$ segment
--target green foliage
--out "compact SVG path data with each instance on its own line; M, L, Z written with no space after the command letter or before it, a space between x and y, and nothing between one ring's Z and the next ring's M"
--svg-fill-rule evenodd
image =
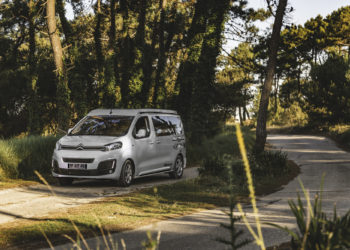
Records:
M294 102L288 105L288 107L283 107L278 104L277 105L277 111L273 112L271 105L269 111L269 118L268 123L269 125L288 126L303 126L307 124L308 122L308 116L302 109L297 101L294 101Z
M210 156L221 156L225 154L237 156L239 155L239 150L237 141L235 135L235 128L232 126L227 126L222 132L217 134L210 138L207 138L202 141L201 145L191 144L187 145L187 151L188 159L190 163L199 163L207 157ZM254 133L247 127L242 127L243 132L245 141L248 149L251 149L254 141Z
M327 126L338 123L345 123L349 122L349 106L350 92L348 91L349 79L349 41L350 27L349 23L350 17L350 7L346 6L334 11L325 17L319 15L306 21L303 25L290 24L281 33L281 44L277 59L277 66L271 100L274 104L270 108L269 120L271 125L291 125L304 126L306 118L309 126ZM264 78L264 68L266 64L267 54L268 49L267 44L267 37L263 37L254 48L254 52L258 66L257 74ZM295 112L299 118L293 120L293 112ZM283 109L278 108L279 103Z
M32 179L30 180L36 179L34 172L35 169L40 173L45 176L51 173L51 159L54 148L58 138L53 136L30 136L22 138L15 138L7 140L0 140L0 178L10 178L17 179L15 178Z
M290 171L289 167L287 163L287 155L280 151L265 151L257 155L253 154L249 154L248 157L249 162L253 179L256 180L260 178L270 177L272 178L285 175ZM225 167L227 163L226 164L225 156L221 155L208 155L204 160L199 170L200 176L210 175L217 176L221 178L223 182L229 183L230 172L229 174L230 169ZM241 160L236 156L230 160L229 164L232 170L232 174L234 179L234 183L238 185L245 185L246 181L244 168L242 160Z
M322 211L322 187L320 194L316 194L313 204L311 206L309 194L305 190L301 183L308 206L305 208L299 193L297 198L297 202L289 201L289 205L295 217L298 229L297 233L285 227L273 225L289 233L292 238L291 243L293 249L304 249L308 250L319 249L332 249L336 250L341 249L350 249L350 211L341 217L337 216L336 208L334 206L334 212L332 217L328 217L326 213Z
M0 14L0 136L7 138L28 132L32 134L51 133L59 128L64 129L81 118L88 111L95 108L112 108L116 107L131 108L149 107L177 109L182 115L189 138L193 135L193 140L200 140L202 136L208 136L221 125L223 115L212 112L214 93L213 88L217 66L217 57L220 53L226 20L239 19L246 21L264 19L268 13L261 10L256 13L251 9L247 10L245 2L239 1L166 1L153 0L149 1L94 1L90 10L89 6L77 1L56 1L57 31L62 37L64 71L57 78L52 56L52 49L48 36L44 35L47 31L47 21L42 12L46 2L33 0L25 2L5 0L1 3ZM65 11L66 6L72 6L74 18L68 21Z
M213 155L215 156L206 157L203 161L201 167L197 170L199 171L199 175L205 175L218 176L222 176L226 174L225 162L224 162L223 158L218 155Z
M305 110L308 114L312 124L326 123L330 124L350 122L350 91L348 87L350 83L350 79L349 75L350 69L348 59L346 59L337 55L330 55L324 64L318 65L314 65L311 71L311 76L312 80L305 83L303 90L306 100Z

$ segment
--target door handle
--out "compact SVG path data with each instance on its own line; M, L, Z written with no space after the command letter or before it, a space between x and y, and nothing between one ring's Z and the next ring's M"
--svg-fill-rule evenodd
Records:
M150 141L149 144L154 144L154 142L152 141Z
M156 143L159 144L160 144L160 140L157 140Z

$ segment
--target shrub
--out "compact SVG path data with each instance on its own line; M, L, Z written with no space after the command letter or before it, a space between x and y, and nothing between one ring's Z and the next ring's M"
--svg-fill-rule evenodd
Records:
M35 170L46 176L50 173L51 159L55 144L59 137L51 136L29 136L22 138L15 138L7 140L0 140L0 168L4 179L5 178L14 178L35 179L34 169Z
M287 162L287 154L282 152L283 151L265 151L257 155L250 155L249 159L253 169L253 174L259 176L272 176L270 177L280 176L288 172L289 170Z
M203 162L198 170L199 174L202 176L204 175L221 176L224 174L225 174L226 170L223 158L221 156L217 155L210 155L204 159Z
M209 156L216 155L214 156L227 154L230 155L239 156L239 150L237 140L235 134L235 128L232 126L227 126L222 133L216 135L211 138L206 139L199 145L194 145L189 142L187 148L187 157L190 164L197 163L202 163ZM248 151L253 147L254 143L255 136L253 132L249 128L243 127L244 138Z
M242 160L238 158L231 155L212 155L208 154L204 159L199 170L200 176L216 176L227 182L228 182L229 173L226 166L228 163L230 167L231 165L234 182L238 185L244 185L246 181L246 176ZM270 177L276 177L288 173L289 167L287 161L287 155L280 151L265 151L258 155L250 154L248 157L253 178L255 181L257 178Z
M298 193L297 204L293 201L289 201L289 205L296 219L298 232L294 232L286 227L282 227L274 224L270 224L283 230L289 233L292 238L291 243L293 249L303 249L307 250L320 249L350 249L350 210L342 217L337 216L336 210L335 206L333 217L329 218L326 213L322 211L322 187L321 190L321 194L316 194L313 205L311 205L309 194L305 190L301 182L302 188L304 192L305 198L307 201L307 208L305 208L299 194Z

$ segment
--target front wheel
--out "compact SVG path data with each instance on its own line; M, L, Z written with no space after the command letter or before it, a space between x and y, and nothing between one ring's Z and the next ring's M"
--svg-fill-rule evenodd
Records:
M126 187L130 185L133 179L133 165L131 161L127 159L123 165L120 176L119 181L120 182L118 182L120 186Z
M176 179L180 179L182 177L184 169L184 162L182 156L178 155L175 161L175 165L173 171L169 173L169 176L172 178Z

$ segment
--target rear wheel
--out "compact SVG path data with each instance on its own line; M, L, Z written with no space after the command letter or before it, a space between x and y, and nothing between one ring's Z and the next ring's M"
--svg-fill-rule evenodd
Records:
M67 186L72 185L73 179L71 178L64 178L60 177L62 178L57 178L59 182L60 185L63 186Z
M121 186L126 187L130 185L133 179L133 165L131 161L132 160L126 160L124 164L123 165L120 176L118 184Z
M169 174L170 177L176 179L180 179L182 177L184 169L184 163L183 159L181 155L178 155L175 161L175 163L174 170L171 172Z

